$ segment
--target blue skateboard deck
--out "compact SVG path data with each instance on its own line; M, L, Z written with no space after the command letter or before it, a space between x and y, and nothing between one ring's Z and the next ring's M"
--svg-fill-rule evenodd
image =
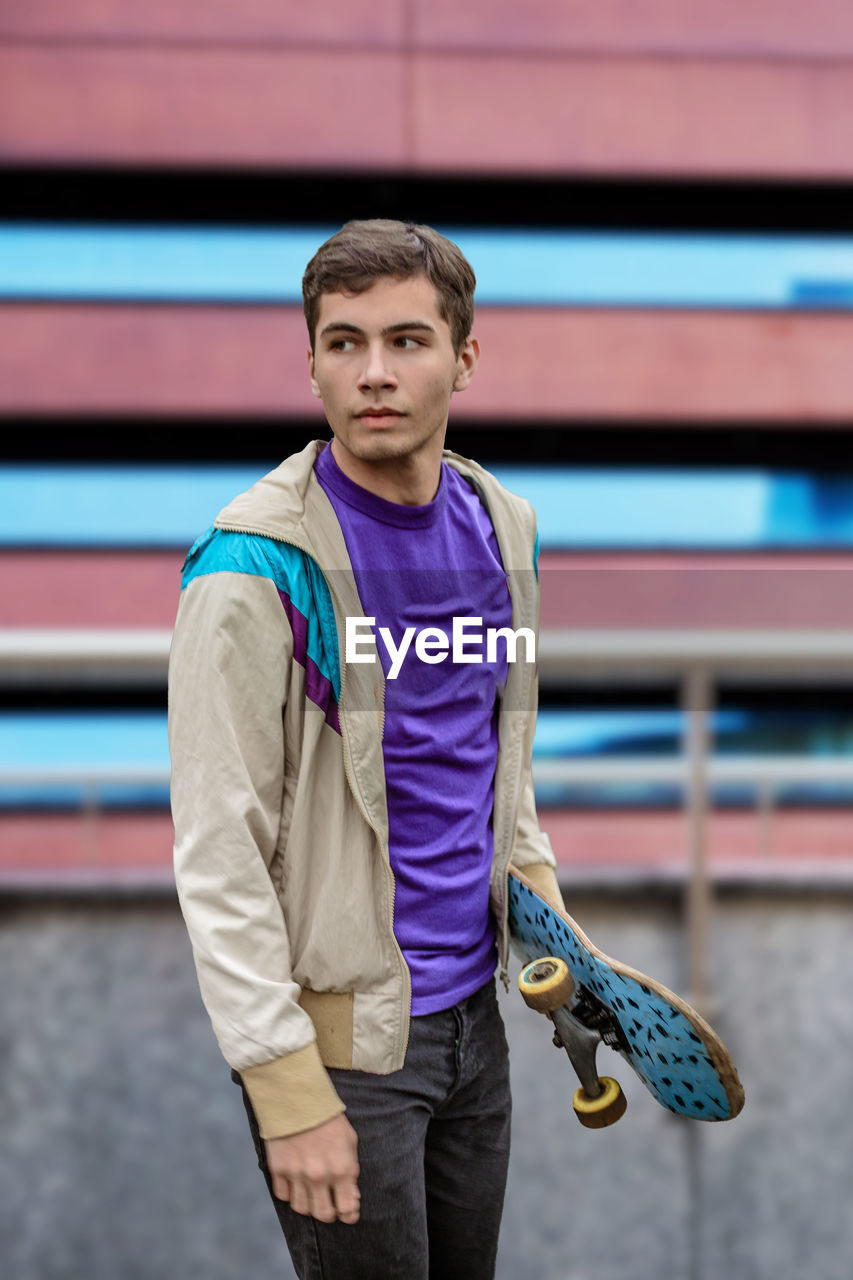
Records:
M678 1115L709 1121L724 1121L735 1117L743 1107L744 1093L730 1055L711 1027L690 1005L656 981L599 951L567 913L556 911L521 873L511 868L509 879L509 924L512 949L526 963L552 956L566 961L576 988L564 1007L580 1027L595 1032L625 1060L661 1105Z

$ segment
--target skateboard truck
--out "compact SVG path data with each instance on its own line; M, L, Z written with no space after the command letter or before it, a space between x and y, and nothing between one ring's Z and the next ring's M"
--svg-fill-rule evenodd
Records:
M604 1128L616 1123L626 1111L627 1102L617 1081L609 1077L598 1077L595 1060L597 1047L603 1039L607 1044L619 1039L610 1027L594 1024L602 1021L588 992L582 988L578 992L566 962L558 957L543 957L525 966L519 977L519 989L527 1004L550 1018L555 1027L554 1044L564 1048L582 1086L574 1094L573 1107L580 1123L589 1128ZM592 1022L592 1026L584 1025L583 1017Z

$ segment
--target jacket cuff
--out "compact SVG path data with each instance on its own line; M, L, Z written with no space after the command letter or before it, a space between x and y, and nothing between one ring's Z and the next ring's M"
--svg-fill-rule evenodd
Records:
M519 869L540 895L553 906L558 907L561 911L565 909L564 899L557 878L555 870L549 865L544 863L533 863Z
M313 1128L331 1119L345 1110L322 1063L316 1043L312 1041L309 1045L286 1056L263 1064L238 1069L256 1116L261 1137L268 1139L285 1136Z

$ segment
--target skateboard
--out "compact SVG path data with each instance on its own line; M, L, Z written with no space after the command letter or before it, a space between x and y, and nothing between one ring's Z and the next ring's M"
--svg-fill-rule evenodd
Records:
M743 1108L744 1093L730 1055L711 1027L690 1005L656 981L599 951L570 916L547 903L520 871L509 870L509 926L512 949L524 963L518 985L525 1000L532 1008L548 1014L554 1026L554 1043L567 1051L581 1085L572 1099L575 1113L587 1128L603 1128L616 1122L625 1113L626 1101L617 1080L597 1075L595 1056L601 1041L621 1055L660 1104L675 1114L709 1122L733 1119Z

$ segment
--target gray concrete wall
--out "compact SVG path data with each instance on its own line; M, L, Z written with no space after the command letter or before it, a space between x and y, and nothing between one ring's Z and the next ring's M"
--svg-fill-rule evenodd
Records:
M600 1051L599 1067L619 1077L630 1102L626 1117L607 1132L585 1131L570 1112L572 1077L564 1055L551 1047L543 1019L527 1010L515 992L501 1000L511 1045L515 1102L514 1144L498 1274L502 1280L751 1280L848 1280L853 1266L853 1216L848 1212L853 1175L850 972L853 968L853 901L849 897L764 895L729 894L717 903L713 935L716 1023L738 1062L748 1101L740 1119L721 1126L689 1125L662 1111L616 1056ZM293 1276L254 1157L238 1093L228 1078L198 996L187 940L173 900L101 902L4 901L0 908L0 1273L18 1280L155 1280L189 1274L211 1280ZM569 906L599 946L683 991L685 950L678 905L673 899L589 897L575 898Z

